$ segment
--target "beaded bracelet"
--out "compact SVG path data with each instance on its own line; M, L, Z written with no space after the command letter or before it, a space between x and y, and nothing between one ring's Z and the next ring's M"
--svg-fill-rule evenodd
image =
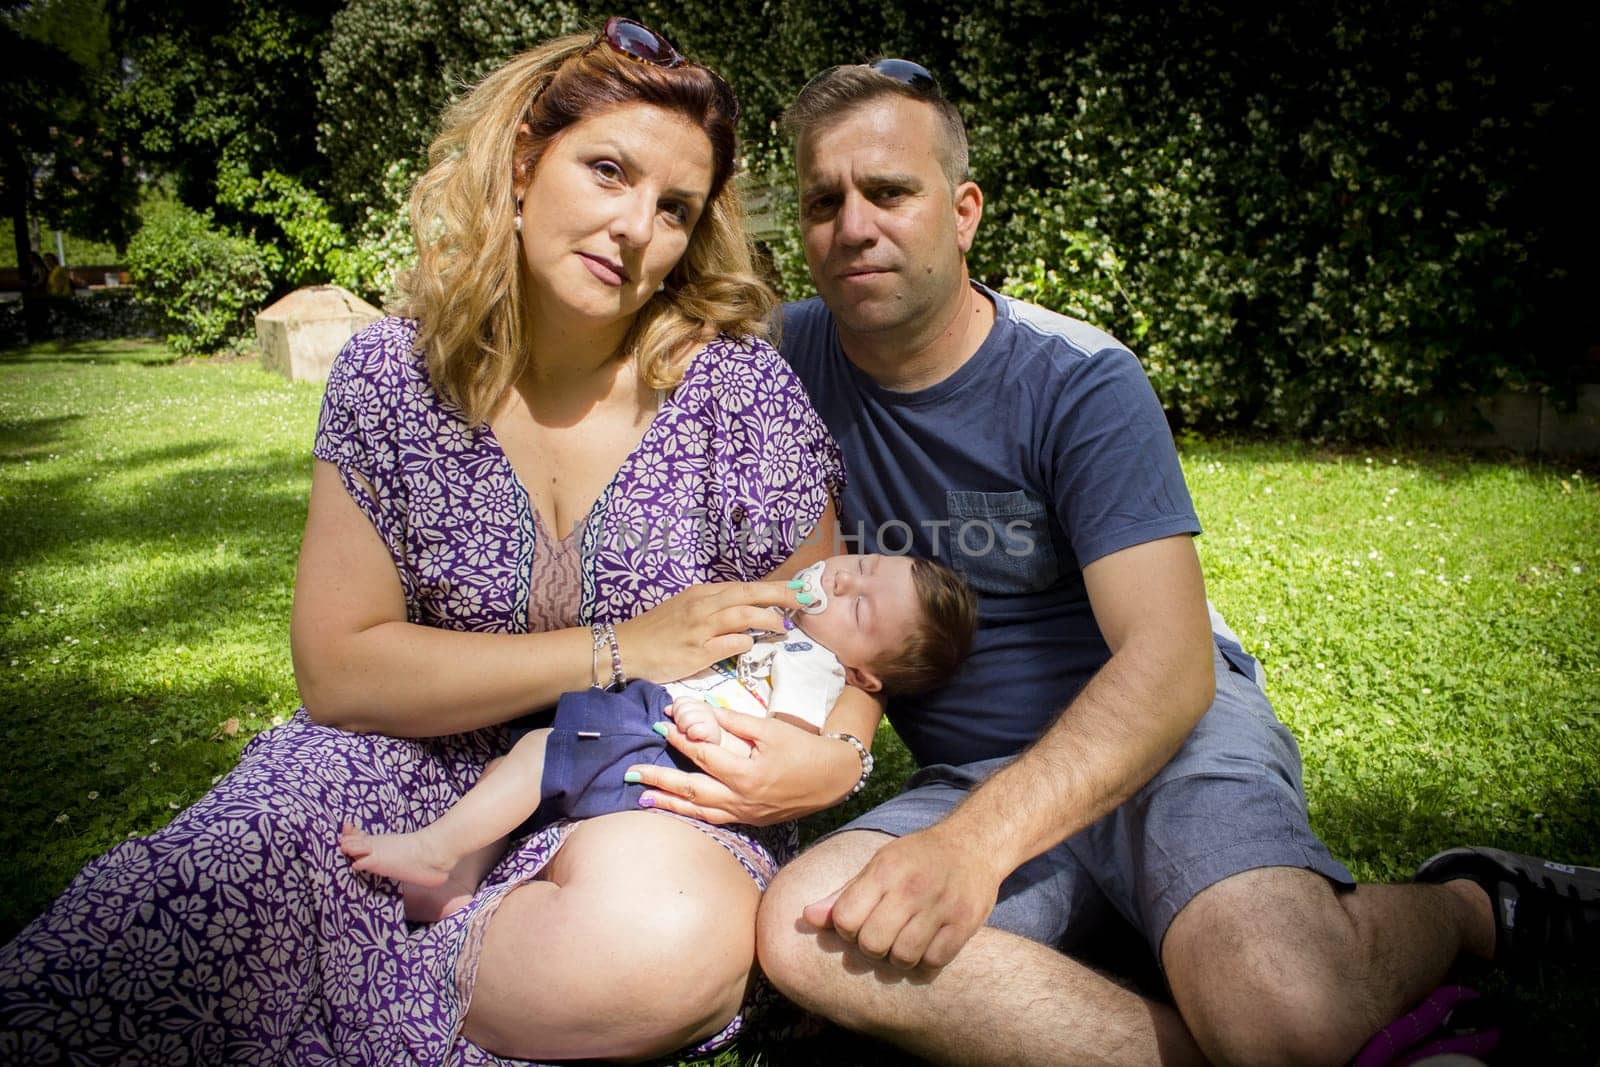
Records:
M866 785L875 765L874 757L871 751L856 737L847 733L837 732L830 732L823 736L844 741L854 747L860 758L862 766L861 777L843 799L848 799L860 793Z
M614 628L610 623L595 623L590 626L592 638L591 681L591 688L602 688L599 682L599 655L602 648L608 646L611 660L611 677L604 689L614 692L620 691L626 685L626 679L622 670L620 652Z

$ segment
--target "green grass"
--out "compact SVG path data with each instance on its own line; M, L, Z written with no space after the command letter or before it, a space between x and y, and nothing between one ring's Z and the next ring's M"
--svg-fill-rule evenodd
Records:
M102 343L35 347L0 356L0 811L0 938L8 938L91 858L127 835L153 831L228 768L247 738L290 713L297 703L287 644L294 561L303 518L319 387L286 384L250 360L183 363L159 346ZM1404 450L1323 451L1299 445L1185 442L1182 456L1206 534L1199 542L1211 597L1267 666L1270 696L1301 742L1314 827L1362 879L1400 879L1437 847L1470 841L1600 863L1600 488L1593 473L1567 467ZM1538 987L1487 979L1568 1059L1595 1039L1592 1021L1564 1022L1558 1010L1600 1001L1600 984L1552 971ZM908 761L887 731L878 744L884 774L849 810L883 798ZM824 1058L879 1062L894 1057L838 1041ZM756 1058L776 1063L818 1059L772 1048ZM809 832L839 821L836 814L810 821Z
M88 860L123 837L156 828L231 765L244 741L298 704L286 644L293 571L310 470L309 445L321 391L314 385L290 386L250 362L180 364L161 346L100 343L37 347L0 357L0 675L4 823L0 825L0 936L8 937ZM221 728L232 717L240 721L234 737Z
M1331 848L1364 880L1404 878L1426 851L1442 843L1474 842L1600 861L1600 496L1593 475L1573 468L1385 451L1336 454L1295 447L1198 445L1183 459L1206 533L1199 543L1212 599L1267 666L1269 694L1301 743L1312 820Z

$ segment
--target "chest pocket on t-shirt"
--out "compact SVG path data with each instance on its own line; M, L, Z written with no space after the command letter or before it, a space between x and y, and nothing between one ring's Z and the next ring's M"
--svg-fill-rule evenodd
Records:
M1005 492L948 491L946 495L949 521L947 555L952 565L978 592L1012 594L1038 591L1054 583L1059 576L1059 566L1049 532L1047 513L1044 504L1020 491Z

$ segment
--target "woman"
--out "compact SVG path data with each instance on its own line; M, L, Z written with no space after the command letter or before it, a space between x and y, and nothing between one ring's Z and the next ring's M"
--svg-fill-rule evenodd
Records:
M385 319L354 337L333 368L323 408L290 637L305 709L251 744L237 770L163 831L102 856L0 958L0 1059L37 1058L54 1046L80 1059L242 1062L492 1063L497 1058L642 1058L688 1045L710 1048L736 1033L753 963L753 913L764 881L793 846L792 828L718 827L649 810L554 826L513 847L462 910L426 927L407 926L397 885L353 873L335 841L345 819L376 831L407 831L439 817L506 745L500 723L551 706L562 692L627 676L667 680L741 650L794 596L777 578L828 554L841 473L834 446L776 353L754 338L772 300L755 278L730 179L736 103L722 80L640 25L614 18L600 36L563 38L514 59L450 109L412 202L420 259L405 292L406 319ZM722 779L653 777L662 805L773 824L838 801L862 774L854 745L778 725L758 731L756 756ZM828 728L870 738L877 708L860 694L837 705Z

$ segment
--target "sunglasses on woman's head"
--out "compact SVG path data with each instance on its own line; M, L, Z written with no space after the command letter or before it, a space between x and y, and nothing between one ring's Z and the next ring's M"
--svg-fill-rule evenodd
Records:
M667 69L690 65L698 67L710 75L732 121L738 121L739 105L737 98L725 80L710 68L690 62L666 39L656 31L634 20L613 15L606 21L600 37L614 52L634 60Z
M687 62L671 43L655 31L634 20L614 15L606 21L600 37L615 51L632 59L670 69L675 68Z

